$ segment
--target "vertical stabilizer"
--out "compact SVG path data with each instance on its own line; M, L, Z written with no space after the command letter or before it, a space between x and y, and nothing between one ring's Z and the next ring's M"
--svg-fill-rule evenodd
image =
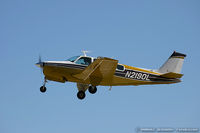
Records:
M168 59L158 70L158 72L163 73L167 73L171 72L176 73L180 73L181 71L184 59L186 56L185 54L179 53L175 51L173 53Z

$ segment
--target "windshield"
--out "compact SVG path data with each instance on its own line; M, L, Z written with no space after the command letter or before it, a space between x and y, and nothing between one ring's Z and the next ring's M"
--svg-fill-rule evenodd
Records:
M75 56L73 57L72 57L66 60L69 61L73 62L80 56Z
M87 65L91 64L91 58L89 57L83 57L79 58L76 62L76 64L80 64Z

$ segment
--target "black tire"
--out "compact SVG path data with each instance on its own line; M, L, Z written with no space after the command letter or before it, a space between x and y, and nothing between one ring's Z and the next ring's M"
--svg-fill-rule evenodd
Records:
M97 87L95 86L89 86L89 87L88 91L92 94L95 94L97 91Z
M41 85L40 90L42 93L46 92L46 87L45 86L42 86Z
M86 96L84 91L80 91L77 93L77 97L81 100L85 98L85 96Z

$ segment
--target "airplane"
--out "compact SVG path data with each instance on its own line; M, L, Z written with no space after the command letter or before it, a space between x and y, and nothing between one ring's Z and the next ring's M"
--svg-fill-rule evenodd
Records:
M110 90L112 86L116 86L135 85L135 86L142 85L164 84L168 84L177 83L181 82L180 78L184 75L180 73L182 68L183 62L186 55L175 51L172 54L167 60L159 69L153 70L135 67L130 66L123 64L118 63L118 60L106 57L92 57L86 55L87 51L83 51L83 55L78 56L74 56L66 60L62 61L41 61L41 58L39 58L39 62L35 64L42 69L44 76L44 82L40 89L42 93L46 92L46 87L45 87L47 80L59 82L63 83L67 82L76 82L78 90L77 96L80 100L84 99L86 95L85 93L87 90L92 94L97 93L97 86L110 86Z

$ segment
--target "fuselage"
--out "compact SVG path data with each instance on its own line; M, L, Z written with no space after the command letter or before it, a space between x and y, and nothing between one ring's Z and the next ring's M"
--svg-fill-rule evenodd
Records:
M106 86L130 85L139 85L160 84L168 84L180 82L180 79L175 79L165 78L160 76L162 73L155 72L153 71L135 67L130 66L121 64L118 63L116 70L111 80L111 81L106 80L102 79L99 83L99 85ZM46 78L49 80L60 82L67 82L65 81L87 84L92 84L88 81L84 81L77 78L72 75L78 74L84 71L85 68L93 62L96 58L84 56L76 56L76 58L70 60L64 61L47 61L43 62L43 72Z

